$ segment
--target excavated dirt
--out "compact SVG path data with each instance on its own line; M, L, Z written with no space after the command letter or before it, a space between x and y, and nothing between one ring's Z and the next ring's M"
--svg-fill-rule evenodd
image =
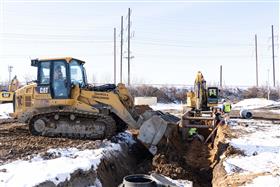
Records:
M148 106L150 105L137 105L133 107L135 108L134 109L137 114L140 115L147 111L152 110L154 110Z
M44 152L51 148L77 147L79 149L94 149L100 146L101 141L79 140L70 139L62 138L51 138L38 136L34 136L30 134L28 128L25 124L17 123L9 123L5 124L0 124L0 163L7 162L18 159L28 159L27 157L35 154Z
M184 179L188 180L193 181L195 187L205 187L211 186L212 174L211 162L210 157L211 157L210 146L204 144L198 140L194 139L193 141L182 140L179 138L172 137L172 141L166 142L161 142L161 147L159 147L159 152L153 159L152 165L155 172L159 173L172 178L173 179Z

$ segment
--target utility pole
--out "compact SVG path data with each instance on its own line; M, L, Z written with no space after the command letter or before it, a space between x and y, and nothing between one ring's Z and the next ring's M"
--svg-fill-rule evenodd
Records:
M222 65L220 65L220 88L222 88Z
M8 68L9 76L9 83L7 84L10 84L11 80L11 75L13 66L10 66L9 64Z
M275 83L275 63L274 48L274 33L273 24L272 27L272 53L273 67L273 86L275 87L276 86Z
M267 83L267 99L270 100L270 91L269 78L269 69L266 71L268 72Z
M223 87L222 80L223 82L222 75L222 65L220 65L220 92L222 93L218 94L222 97L224 97L223 94Z
M123 56L122 58L123 52L123 16L121 16L121 44L120 59L120 83L122 83L122 62Z
M116 84L116 28L114 28L114 84Z
M257 36L255 33L255 47L256 61L256 85L258 88L258 60L257 47Z
M129 7L128 12L128 86L130 86L130 18L131 12Z

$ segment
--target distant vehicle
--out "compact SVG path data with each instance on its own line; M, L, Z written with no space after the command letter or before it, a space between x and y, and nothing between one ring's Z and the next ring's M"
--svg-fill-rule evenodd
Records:
M19 82L16 75L9 84L8 87L8 89L4 89L0 91L0 103L4 103L13 102L14 94L14 93L19 87Z

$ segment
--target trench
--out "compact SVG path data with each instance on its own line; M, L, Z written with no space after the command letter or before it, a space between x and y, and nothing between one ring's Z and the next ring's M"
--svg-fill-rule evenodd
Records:
M125 176L133 174L150 174L154 172L164 175L173 179L182 179L192 181L194 187L204 187L215 186L216 181L220 176L219 156L227 149L227 145L220 141L222 136L218 133L217 137L213 145L209 144L204 144L196 139L189 141L183 140L179 138L170 140L161 140L165 142L160 142L158 149L158 153L154 156L150 154L146 148L138 142L134 144L130 145L123 143L121 145L122 149L116 153L110 153L105 155L97 169L91 169L88 171L84 171L78 170L71 174L71 178L57 185L55 185L51 182L47 181L37 186L40 187L53 186L90 186L95 184L96 179L99 180L103 187L116 187L121 184ZM205 137L210 134L210 131L198 132Z
M192 181L194 187L204 187L215 186L215 181L220 177L221 169L223 168L216 167L219 162L219 158L229 146L223 142L224 137L222 129L218 129L217 132L216 138L213 143L204 144L197 139L189 141L183 140L179 137L171 140L161 140L165 142L160 142L158 149L158 153L154 156L149 153L146 148L139 143L135 144L131 147L124 147L124 150L118 156L114 156L107 160L102 161L97 171L97 175L103 186L106 187L118 186L122 181L125 176L133 174L150 174L154 172L164 175L173 179L182 179ZM199 133L206 137L210 134L210 130L199 130Z

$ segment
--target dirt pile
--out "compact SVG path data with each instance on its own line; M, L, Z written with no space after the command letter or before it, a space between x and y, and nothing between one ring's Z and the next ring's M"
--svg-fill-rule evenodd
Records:
M157 154L153 159L152 164L154 167L154 171L157 173L163 174L163 175L171 177L173 179L182 179L186 177L186 175L187 171L181 167L179 163L177 162L175 162L166 158L166 155L162 154Z
M149 110L154 110L148 106L150 105L137 105L133 107L135 108L134 109L137 114L140 115Z

